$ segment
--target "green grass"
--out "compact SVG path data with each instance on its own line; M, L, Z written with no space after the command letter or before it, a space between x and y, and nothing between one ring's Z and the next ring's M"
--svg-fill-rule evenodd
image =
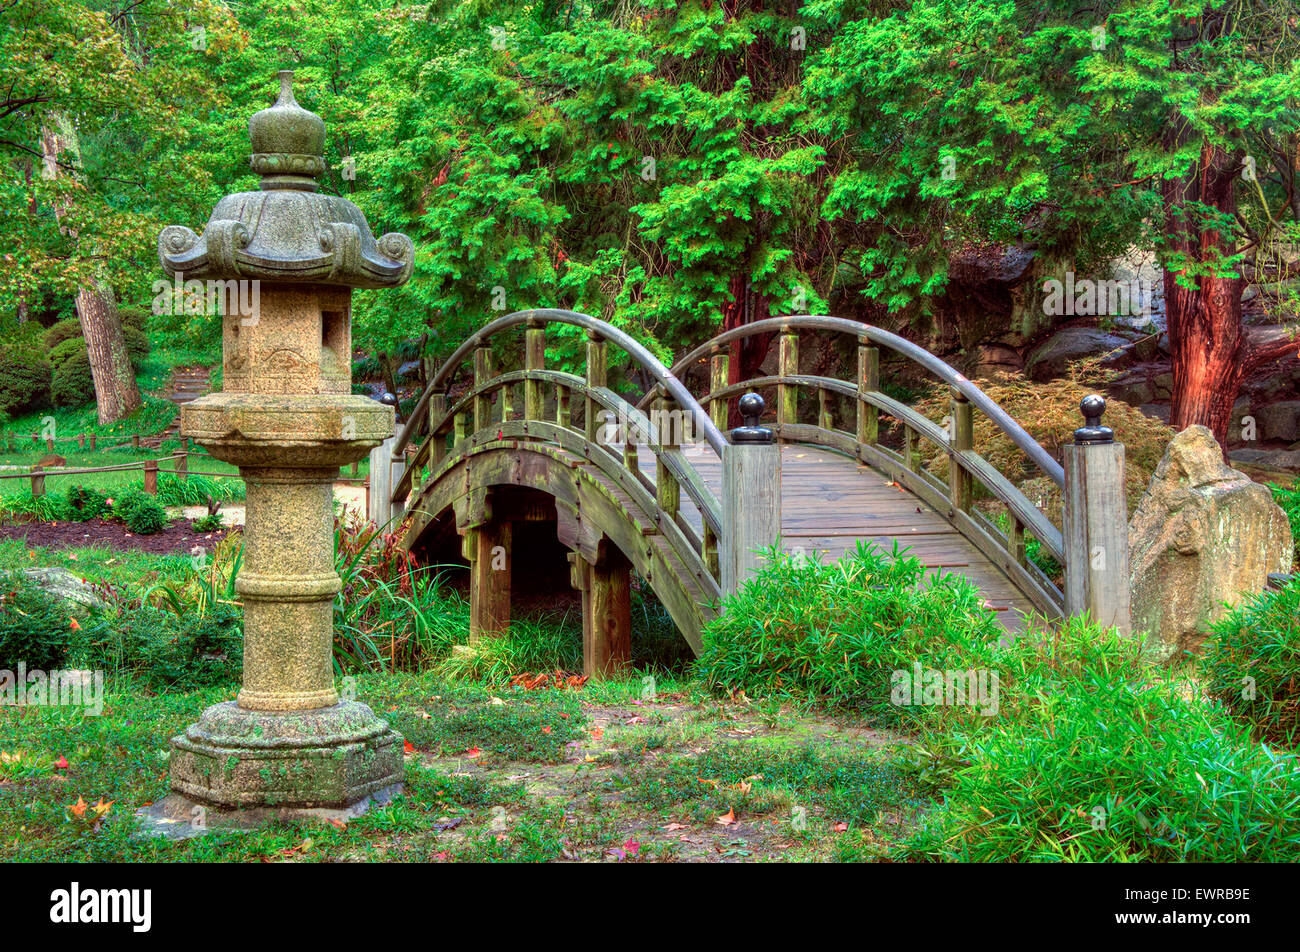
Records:
M94 404L76 408L49 408L17 416L0 426L0 433L11 432L26 438L27 444L31 445L30 435L35 434L42 437L48 433L56 439L56 451L67 457L67 450L77 446L75 441L65 441L64 438L74 438L80 434L95 434L107 441L129 439L133 434L148 435L164 431L179 412L177 406L162 397L142 392L143 405L135 412L111 424L101 426L98 422L97 410ZM42 442L39 455L47 453ZM51 418L53 431L46 430ZM3 447L4 452L10 452L7 447Z

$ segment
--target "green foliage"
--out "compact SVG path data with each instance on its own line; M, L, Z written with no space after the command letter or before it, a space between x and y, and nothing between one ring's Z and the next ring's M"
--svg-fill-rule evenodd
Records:
M765 567L730 598L723 613L704 630L704 645L695 671L712 690L728 693L743 691L750 697L789 696L847 707L893 721L909 711L890 702L892 672L908 668L921 656L940 660L952 644L995 643L1001 632L976 588L959 575L935 576L910 554L885 553L869 543L860 543L857 551L833 563L769 551Z
M64 342L49 352L52 369L51 396L53 403L59 407L76 407L95 402L94 383L86 345L83 339L75 338Z
M242 612L234 606L218 604L205 614L191 613L180 615L168 610L142 605L104 614L96 624L86 626L80 634L74 652L85 665L102 667L135 677L154 690L186 690L209 685L237 683L242 666Z
M49 671L60 668L67 658L74 616L68 604L42 591L19 573L4 573L0 578L0 670L15 671L20 661L29 669Z
M139 327L123 324L123 332L125 345L133 367L138 370L150 353L151 345L148 334Z
M1205 692L1222 703L1229 712L1252 727L1256 735L1273 743L1294 747L1300 722L1300 579L1280 591L1266 591L1237 604L1212 626L1211 636L1206 642L1197 668L1205 680Z
M1300 568L1300 486L1288 489L1276 484L1269 483L1269 487L1273 494L1274 500L1287 514L1296 548L1294 565Z
M43 339L44 345L47 351L52 351L61 344L71 339L82 337L82 329L78 319L63 319L50 326L45 332Z
M113 511L116 517L122 520L132 532L143 535L152 534L160 531L167 525L167 516L164 507L153 495L137 490L129 490L118 497L114 502Z
M24 412L39 410L49 405L52 373L50 365L35 345L19 338L3 342L0 346L0 411L12 417Z
M192 527L195 531L202 532L212 532L221 530L225 527L221 516L217 513L213 513L192 521Z
M104 515L109 508L107 503L108 495L95 489L77 485L68 490L66 496L71 517L77 521L86 521Z

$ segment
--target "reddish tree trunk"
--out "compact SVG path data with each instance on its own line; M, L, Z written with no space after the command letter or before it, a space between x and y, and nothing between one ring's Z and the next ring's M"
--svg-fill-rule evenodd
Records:
M1231 220L1235 211L1235 178L1240 164L1219 146L1204 145L1195 173L1181 179L1168 180L1164 186L1167 209L1166 231L1171 249L1185 256L1185 268L1165 273L1165 297L1174 384L1170 422L1176 431L1197 423L1209 427L1222 446L1226 441L1232 409L1244 375L1252 361L1242 323L1241 295L1243 279L1196 272L1213 269L1226 253L1219 231L1196 225L1197 213L1188 205L1200 202ZM1191 288L1178 284L1178 278L1193 269Z
M735 275L730 282L731 301L722 306L723 317L721 330L725 332L753 322L765 319L771 314L764 295L754 293L743 275ZM769 334L759 334L731 343L728 364L728 384L735 384L757 376L761 365L767 355L773 335ZM729 418L732 426L741 425L742 421L736 408L736 400L731 400Z

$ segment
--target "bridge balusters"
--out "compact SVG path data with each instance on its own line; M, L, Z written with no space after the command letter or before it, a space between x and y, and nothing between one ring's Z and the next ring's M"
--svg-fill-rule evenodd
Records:
M489 346L481 346L475 349L474 358L474 383L476 390L485 386L494 376L492 353ZM491 421L491 394L484 391L476 395L473 402L474 422L475 432L487 428Z
M530 322L525 333L525 371L540 371L545 369L545 326L540 322ZM525 420L544 420L544 396L542 380L527 379L525 383Z
M588 335L586 360L587 366L587 383L589 388L604 388L607 384L607 363L606 343L597 331L589 331ZM586 437L590 442L598 443L601 423L598 412L599 405L591 396L587 396L585 403L585 425Z
M785 382L785 378L798 375L799 370L798 347L798 331L791 329L783 329L780 335L778 356L779 372L782 381L778 386L777 422L780 426L797 423L798 390L795 384ZM782 432L780 436L782 441L787 441L787 436Z
M858 349L858 382L859 399L857 405L857 439L859 443L873 446L878 443L879 433L879 409L861 398L864 394L879 391L879 348L860 343Z
M431 396L428 407L428 429L430 445L430 466L433 470L445 459L446 453L445 438L443 434L443 429L447 412L447 402L448 398L446 393L436 393Z
M833 417L830 403L832 395L831 391L824 388L819 388L818 393L819 408L818 419L818 425L822 430L833 430Z
M710 362L710 392L715 394L727 386L729 373L729 353L719 351L711 355ZM713 397L710 401L709 406L710 416L714 425L721 429L725 429L727 425L728 407L728 402L725 398Z
M570 393L570 388L559 384L557 388L556 411L556 425L568 430L571 426Z
M904 433L903 462L907 469L914 472L918 471L917 448L917 432L909 425L903 424Z
M955 510L969 513L972 503L972 483L970 474L959 461L956 451L970 450L973 446L973 408L965 396L954 388L950 405L949 454L949 476L950 498Z
M1008 533L1007 544L1008 551L1017 565L1023 567L1027 565L1027 553L1025 535L1025 528L1022 522L1013 515L1011 519L1011 526Z
M667 466L661 453L658 453L656 464L656 481L658 505L670 519L675 519L680 507L680 485ZM673 450L679 447L676 418L680 415L673 412L675 404L673 400L661 391L655 403L656 408L658 445L661 450Z
M461 451L464 449L467 436L468 420L468 414L464 411L460 411L455 414L453 420L453 451Z

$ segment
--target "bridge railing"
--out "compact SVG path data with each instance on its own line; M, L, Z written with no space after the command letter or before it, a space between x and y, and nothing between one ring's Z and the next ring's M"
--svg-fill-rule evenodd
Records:
M400 512L409 496L463 451L477 445L502 440L533 440L553 443L593 461L645 510L658 512L658 529L696 552L707 576L699 580L705 590L716 595L720 576L718 546L723 533L719 501L681 452L682 421L689 421L688 432L722 458L727 442L720 429L682 383L642 345L620 329L588 315L557 309L519 311L496 319L468 338L441 366L418 401L392 448L393 460L405 460L408 445L425 436L391 491L393 507ZM586 331L584 375L545 368L548 324L572 325ZM635 406L608 386L608 349L611 345L624 351L651 382L649 413ZM493 342L507 331L524 327L522 369L500 372L494 365ZM466 391L451 403L448 395L463 373L472 368L472 379ZM652 480L641 468L639 456L644 446L655 456L655 474ZM699 532L683 510L684 501L699 511ZM576 408L581 407L581 423L574 422Z
M860 322L835 317L810 315L773 318L748 324L721 334L679 359L671 370L678 378L708 360L708 390L701 398L717 428L726 426L729 402L749 390L775 389L776 431L781 439L827 446L879 469L941 513L1011 578L1039 610L1052 617L1063 614L1066 600L1062 588L1027 557L1026 537L1037 538L1041 549L1064 567L1066 559L1062 530L1002 473L973 448L974 414L978 410L1006 435L1047 478L1064 489L1065 477L1063 466L975 384L934 355L902 337ZM881 391L881 348L906 358L949 387L952 401L945 426ZM853 337L857 346L856 375L852 381L799 372L799 334L818 331ZM729 383L729 346L748 337L776 333L778 345L778 373ZM949 461L946 483L921 466L920 441L929 441ZM975 505L977 485L1005 507L1010 525L1004 531ZM881 416L894 419L901 430L901 448L881 443ZM810 391L817 394L816 422L800 422L799 393ZM836 419L837 398L845 398L854 409L847 420Z

